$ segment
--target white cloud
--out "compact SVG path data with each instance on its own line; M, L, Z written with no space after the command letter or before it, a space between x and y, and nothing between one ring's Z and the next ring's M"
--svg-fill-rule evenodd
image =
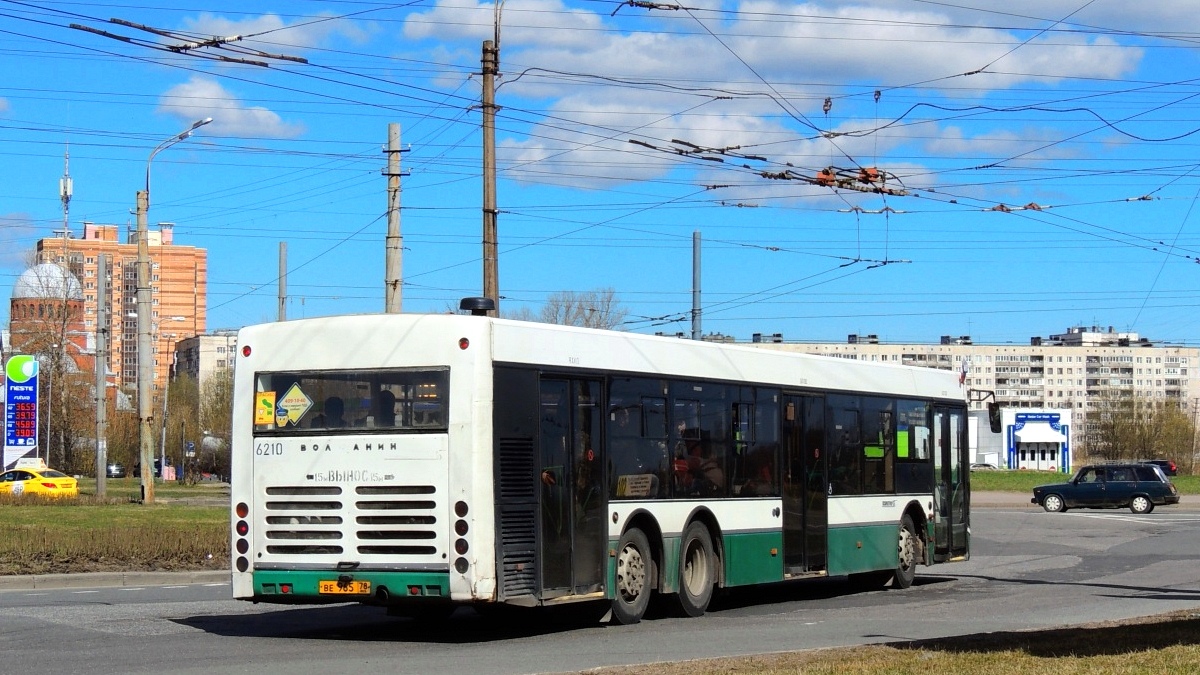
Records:
M498 123L526 140L502 142L501 157L522 166L505 176L594 186L660 177L681 166L678 156L629 147L630 137L661 145L675 138L710 147L743 146L774 161L809 168L834 163L887 163L886 154L906 144L939 157L959 158L967 151L1005 158L1064 137L1059 117L1048 116L1043 129L1033 117L1016 132L989 132L987 111L965 112L983 126L943 131L941 127L957 113L922 108L907 121L874 136L869 131L922 102L1013 105L1057 99L1055 88L1078 79L1103 81L1130 77L1147 56L1138 41L1103 30L1038 32L1047 27L1079 29L1075 23L1054 24L1079 8L1078 2L1047 0L1036 5L1018 0L1003 11L1025 6L1026 17L895 0L850 3L756 0L706 5L737 10L723 15L701 9L668 12L622 7L614 16L569 7L556 0L511 0L504 5L499 102L501 106L548 110L546 120L519 127L530 115L514 114ZM445 55L464 54L460 62L478 61L478 41L493 37L493 8L487 3L440 0L432 10L411 15L403 29L407 40L441 40ZM1078 13L1070 21L1118 27L1135 9ZM862 132L863 136L820 137L823 130ZM1058 147L1028 159L1066 156ZM828 118L820 107L827 95L835 100ZM869 96L876 87L884 92L878 104ZM995 103L1009 97L1019 103Z
M324 12L312 17L307 17L290 25L277 15L267 14L255 18L236 21L208 13L203 13L196 17L187 19L183 22L182 30L204 36L228 37L235 36L249 36L239 43L273 53L278 53L281 47L287 47L301 49L325 46L341 38L360 44L369 39L370 33L361 23L347 19L336 19L334 13ZM253 37L261 33L268 33L260 38Z
M0 98L0 114L8 111L10 107L8 100L4 98Z
M262 106L248 106L214 80L194 75L188 82L174 86L164 93L160 100L158 111L174 116L187 123L207 117L212 117L214 121L205 131L215 135L279 138L294 138L304 133L304 125L285 122L278 114Z

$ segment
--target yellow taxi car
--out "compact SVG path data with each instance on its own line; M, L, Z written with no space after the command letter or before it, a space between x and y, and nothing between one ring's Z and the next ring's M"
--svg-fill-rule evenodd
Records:
M10 494L17 496L25 494L40 495L50 497L78 497L78 487L77 480L58 471L47 467L43 461L35 464L18 463L17 467L0 474L0 494Z

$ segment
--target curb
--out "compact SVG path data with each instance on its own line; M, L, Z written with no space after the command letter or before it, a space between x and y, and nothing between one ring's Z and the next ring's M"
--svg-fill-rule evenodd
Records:
M0 576L0 591L114 587L150 586L211 583L230 583L231 572L227 570L214 571L140 572L106 572Z

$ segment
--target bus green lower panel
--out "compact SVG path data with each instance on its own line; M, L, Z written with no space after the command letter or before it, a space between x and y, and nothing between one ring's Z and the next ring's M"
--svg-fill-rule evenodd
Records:
M725 555L725 572L726 586L736 586L780 581L783 577L782 532L769 532L726 535L724 539Z
M894 569L898 562L898 526L894 524L874 524L856 526L830 527L828 537L828 573L832 576L877 570Z
M310 601L351 602L364 600L373 596L381 588L386 588L392 598L424 598L448 600L450 596L449 573L425 572L351 572L298 570L292 571L254 571L254 587L255 599L269 602L305 599ZM369 594L320 593L320 581L338 581L340 577L349 577L356 582L370 582ZM342 588L349 589L349 585L344 584Z

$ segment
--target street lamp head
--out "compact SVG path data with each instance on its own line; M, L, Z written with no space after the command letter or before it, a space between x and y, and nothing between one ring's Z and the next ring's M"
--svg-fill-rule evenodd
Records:
M208 117L201 120L195 121L190 129L194 130L200 127L208 124L214 121L212 117Z

